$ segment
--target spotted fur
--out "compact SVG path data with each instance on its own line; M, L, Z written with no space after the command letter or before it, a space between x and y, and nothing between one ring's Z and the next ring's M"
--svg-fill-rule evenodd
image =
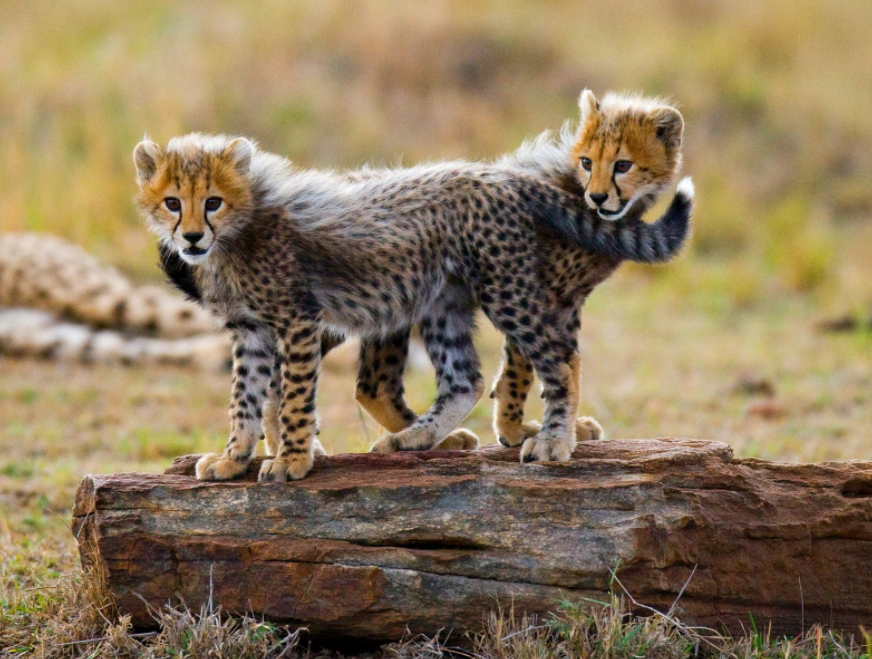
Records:
M0 355L85 363L129 366L151 364L201 368L214 371L224 371L227 367L230 351L229 342L224 335L214 333L174 339L140 336L108 329L98 329L79 323L65 321L50 312L27 308L0 308Z
M287 161L264 152L243 139L192 135L172 140L165 151L153 142L142 142L134 152L140 190L137 201L151 229L187 263L203 304L224 319L234 332L235 355L230 438L223 454L206 456L198 463L197 476L208 481L234 478L245 472L261 434L263 410L273 378L280 383L274 406L280 441L274 458L263 463L260 480L301 479L312 467L317 426L315 399L324 333L361 335L363 342L399 335L418 322L437 370L437 397L429 411L387 440L389 449L430 448L449 434L471 410L484 387L472 339L474 310L479 307L531 361L542 382L546 408L544 423L525 454L540 458L567 459L575 440L577 384L572 381L578 358L575 335L560 321L561 303L541 285L542 240L613 250L605 258L616 262L632 251L625 242L600 240L603 223L588 228L590 217L579 197L531 176L496 165L456 162L385 171L375 176L350 177L327 172L294 170ZM220 198L223 204L208 210L211 198Z
M578 249L576 240L572 242L539 235L539 277L559 308L556 322L574 336L580 328L582 305L594 288L611 275L622 259L614 256L613 241L617 240L628 249L623 253L643 262L660 262L674 257L688 236L694 189L689 179L682 181L671 204L662 218L639 233L641 215L672 182L680 169L681 115L660 100L628 95L607 95L600 104L588 90L580 98L582 117L578 130L567 125L557 134L545 133L495 164L499 167L543 179L588 199L591 178L579 160L591 154L593 172L612 171L617 158L630 159L640 172L629 169L630 178L614 174L627 203L620 221L609 220L610 216L598 217L598 205L589 200L590 222L578 224L579 232L588 236L594 249ZM536 422L523 423L523 411L533 379L533 365L522 346L509 335L505 345L503 363L491 395L495 400L495 431L501 443L513 447L538 434L542 427ZM381 346L375 341L361 357L362 384L358 388L358 399L385 428L393 429L387 422L395 418L416 419L403 399L402 364L386 358L391 352L401 353L402 345ZM589 416L576 420L576 435L579 440L599 439L604 434L599 424ZM547 459L563 455L539 443L525 445L525 459ZM576 360L571 362L573 384L580 381L580 366ZM393 450L391 435L376 445L376 450ZM662 134L661 127L670 120L678 132ZM378 389L366 383L377 380L380 384Z
M55 236L32 233L0 234L0 354L45 359L127 365L152 363L199 367L217 370L226 369L230 352L228 339L217 332L215 320L208 312L159 287L153 286L137 287L115 269L104 266L81 248Z
M35 233L11 233L0 235L0 307L22 307L50 312L65 321L78 323L97 329L110 329L167 339L189 337L217 331L216 321L208 312L157 286L136 286L117 270L101 264L82 248L55 236Z

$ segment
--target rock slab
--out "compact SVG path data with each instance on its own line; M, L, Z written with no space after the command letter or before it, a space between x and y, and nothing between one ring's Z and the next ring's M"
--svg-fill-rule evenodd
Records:
M872 629L872 462L789 464L734 459L727 444L684 439L581 442L570 463L518 464L518 450L490 447L474 453L428 451L388 455L358 454L319 458L307 479L287 484L257 484L258 459L242 481L203 484L192 477L196 456L179 457L164 475L128 473L86 477L78 490L73 523L84 565L101 564L121 609L139 627L154 625L147 607L182 601L194 608L211 599L229 612L252 612L273 621L308 627L313 637L356 642L398 640L405 631L432 634L443 628L475 628L498 601L535 614L552 610L559 599L605 598L615 569L621 583L639 603L667 609L686 585L679 604L685 620L736 632L753 617L758 628L771 622L774 633L796 634L816 621L854 631L860 623Z

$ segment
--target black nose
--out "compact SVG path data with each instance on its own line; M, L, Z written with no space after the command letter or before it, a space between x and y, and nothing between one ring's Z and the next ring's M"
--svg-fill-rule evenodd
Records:
M183 238L188 241L192 244L196 244L204 235L204 232L183 232Z
M608 194L599 193L601 194L590 194L589 196L590 200L598 206L602 205L608 198Z

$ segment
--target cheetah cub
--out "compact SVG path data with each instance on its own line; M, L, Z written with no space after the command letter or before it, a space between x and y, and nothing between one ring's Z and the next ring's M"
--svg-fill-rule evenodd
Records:
M651 226L625 220L642 216L655 200L672 185L680 169L684 119L677 110L660 99L624 94L606 94L600 102L588 89L579 98L581 117L576 131L567 126L557 135L547 132L495 163L496 167L550 182L585 198L589 226L608 221L611 228L620 228L620 240L635 251L630 260L645 262L664 261L679 252L688 233L689 210L694 190L689 179L682 180L668 213ZM537 274L544 292L556 302L556 323L575 335L580 328L582 307L589 294L615 271L623 259L612 255L609 249L588 249L551 232L536 236ZM403 431L419 421L404 399L402 381L406 337L376 337L362 347L357 399L391 433L374 444L374 451L384 452L412 448L430 448L424 443L412 443ZM517 334L506 333L503 363L491 395L495 400L494 432L504 446L518 446L539 433L541 426L535 422L523 423L523 411L532 381L533 365L529 351L534 334L526 332ZM568 439L562 443L536 440L523 445L522 460L567 459L575 443ZM503 326L529 325L531 316L522 299L517 305L495 311L503 316ZM442 330L424 320L420 330L437 367L441 368L439 335ZM576 420L576 436L579 441L602 438L602 428L592 417ZM570 396L575 399L581 372L576 355L571 358ZM462 436L459 432L450 438L455 446ZM511 286L511 274L502 281Z
M136 200L150 228L161 238L165 257L178 278L196 289L204 305L223 319L233 332L234 356L230 438L222 455L208 454L197 463L197 477L203 480L235 479L246 471L262 431L264 403L270 398L281 440L275 457L264 461L258 478L264 482L303 478L312 467L317 423L315 401L323 338L330 335L391 336L420 322L435 328L431 340L441 347L435 357L440 375L439 393L430 411L404 431L404 442L431 446L449 434L467 414L485 388L471 338L476 305L515 343L521 346L541 379L547 408L541 431L532 439L564 456L563 446L574 443L577 399L575 334L567 323L556 322L562 310L540 277L539 236L552 236L556 244L571 244L619 259L639 257L639 244L649 245L651 260L667 259L672 246L650 238L651 225L627 219L626 224L592 222L580 198L528 175L481 163L455 162L393 170L388 176L354 178L321 171L295 170L286 159L261 151L247 139L195 134L171 140L166 149L146 140L133 151L140 189ZM639 239L625 240L624 229Z

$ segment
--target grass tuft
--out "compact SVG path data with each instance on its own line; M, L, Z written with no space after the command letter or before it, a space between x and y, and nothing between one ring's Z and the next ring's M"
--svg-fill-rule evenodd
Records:
M136 633L126 615L119 618L98 566L71 579L46 570L39 574L31 569L20 569L29 561L13 558L3 566L4 589L0 593L0 656L32 656L47 659L65 659L73 657L159 659L295 659L339 656L326 651L315 652L302 641L305 629L290 629L250 616L231 616L209 603L195 612L183 606L152 610L156 631ZM697 657L719 659L872 659L872 638L862 627L855 636L815 626L796 638L776 637L750 619L747 634L735 639L708 629L688 626L671 612L642 616L634 613L643 607L630 598L613 594L608 601L560 602L553 613L543 619L499 607L485 616L479 631L460 636L443 630L433 637L411 636L362 656L371 659L446 659L450 657L477 659L675 659ZM10 590L10 582L25 582L37 585Z

